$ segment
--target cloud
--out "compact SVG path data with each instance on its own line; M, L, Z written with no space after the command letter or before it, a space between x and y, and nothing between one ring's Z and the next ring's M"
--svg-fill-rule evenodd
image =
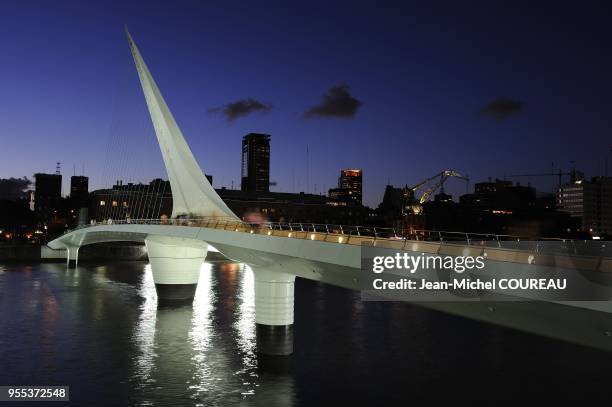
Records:
M343 84L330 88L323 97L320 104L312 107L303 114L304 118L313 118L317 117L322 118L353 118L358 109L362 106L362 102L355 98L350 93L350 86Z
M525 106L523 102L508 98L500 97L490 102L479 111L479 114L493 119L497 121L501 121L517 115L522 111Z
M273 107L271 104L263 103L252 98L246 98L218 107L208 109L209 113L222 113L228 121L232 121L242 117L245 117L255 112L269 112Z

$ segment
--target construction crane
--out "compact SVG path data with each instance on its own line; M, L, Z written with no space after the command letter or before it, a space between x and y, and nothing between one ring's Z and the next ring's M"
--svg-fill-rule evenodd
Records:
M404 194L405 203L403 207L404 215L421 215L423 212L423 204L428 201L431 196L439 189L442 188L446 180L452 177L461 179L469 183L469 178L468 178L453 170L445 170L428 178L412 187L405 187ZM415 196L417 191L426 186L430 185L429 183L437 178L438 180L434 185L424 191L417 200Z
M511 178L520 177L553 177L558 176L558 186L560 187L562 184L562 176L570 176L571 181L573 182L580 177L580 172L574 168L569 172L564 172L560 168L557 173L554 170L549 173L524 174L515 174L507 176Z

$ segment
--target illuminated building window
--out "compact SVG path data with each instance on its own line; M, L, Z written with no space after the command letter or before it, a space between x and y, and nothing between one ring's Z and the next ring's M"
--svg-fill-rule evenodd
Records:
M107 203L103 200L101 200L99 204L101 206L105 206L106 204Z
M112 201L112 206L115 207L118 205L117 201Z

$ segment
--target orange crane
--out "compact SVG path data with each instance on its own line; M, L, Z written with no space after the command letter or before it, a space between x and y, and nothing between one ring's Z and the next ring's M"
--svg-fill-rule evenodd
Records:
M447 179L452 177L461 179L469 183L469 178L468 178L453 170L444 170L433 176L428 178L412 187L405 187L404 194L405 203L403 206L404 215L421 215L423 212L423 204L428 201L431 196L439 189L442 188ZM436 183L427 189L421 194L420 198L416 199L415 195L417 191L424 187L429 186L431 181L436 179L438 179Z

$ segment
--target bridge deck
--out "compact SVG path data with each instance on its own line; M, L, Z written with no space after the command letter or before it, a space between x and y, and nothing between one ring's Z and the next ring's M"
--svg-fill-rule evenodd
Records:
M379 228L356 226L304 223L285 223L271 222L253 223L217 218L200 218L198 219L145 219L112 221L82 226L69 232L86 232L87 228L104 225L152 225L193 227L292 239L299 239L334 244L368 246L430 254L457 256L486 256L489 260L527 264L535 264L590 271L612 272L612 249L601 243L594 245L590 242L556 239L525 239L518 236L419 230L401 231L390 228Z

